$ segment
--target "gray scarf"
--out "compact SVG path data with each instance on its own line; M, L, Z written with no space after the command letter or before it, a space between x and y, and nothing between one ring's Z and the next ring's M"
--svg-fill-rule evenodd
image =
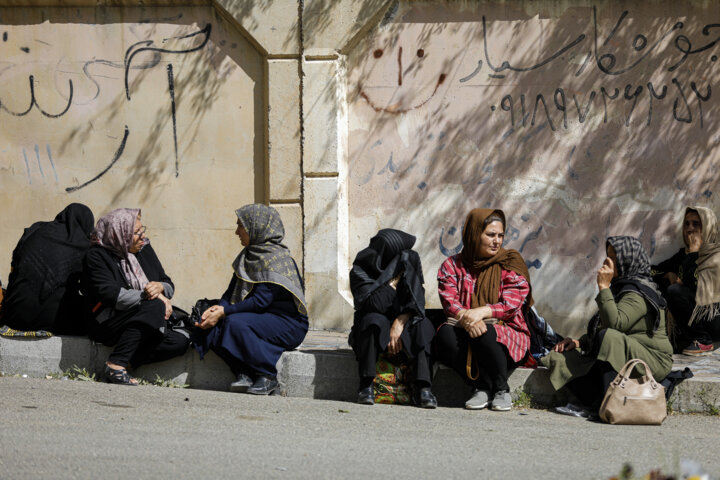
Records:
M307 315L307 309L303 285L295 263L288 249L282 242L284 235L284 228L278 212L274 208L261 204L250 204L235 211L242 225L250 237L250 244L242 250L233 263L233 267L237 281L229 303L233 304L245 299L256 283L269 283L280 285L292 294L298 311L302 314Z

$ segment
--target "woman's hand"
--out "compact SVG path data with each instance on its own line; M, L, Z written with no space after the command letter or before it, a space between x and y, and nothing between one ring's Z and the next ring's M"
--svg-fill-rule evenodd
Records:
M478 320L474 322L466 324L464 327L470 338L476 338L481 336L487 332L487 326L483 320Z
M463 312L461 312L459 323L461 327L465 328L467 324L471 324L480 321L484 321L484 320L492 317L492 310L486 306L466 310Z
M394 321L390 329L390 340L387 347L387 350L390 355L398 354L403 349L401 338L400 338L406 324L410 317L409 313L405 313L398 316Z
M492 318L492 310L486 306L461 311L460 319L458 325L466 330L470 338L476 338L487 332L487 326L484 320L487 319Z
M606 258L597 273L597 284L599 289L601 290L609 288L611 282L614 275L614 263L610 258Z
M160 295L164 293L164 288L162 283L153 281L145 285L144 292L148 300L152 300L156 298Z
M392 288L396 290L397 289L397 285L402 277L403 273L402 271L400 274L393 278L388 282L388 285Z
M202 329L208 329L214 327L219 321L220 319L225 318L224 307L218 305L214 305L205 310L201 316L201 322L195 324Z
M168 320L172 314L172 305L170 300L163 295L161 294L156 296L156 298L162 300L165 305L165 320Z
M567 352L576 349L580 348L580 343L578 340L567 337L553 347L553 351L558 352Z
M688 234L688 252L691 253L698 252L703 243L702 236L701 232L693 232Z

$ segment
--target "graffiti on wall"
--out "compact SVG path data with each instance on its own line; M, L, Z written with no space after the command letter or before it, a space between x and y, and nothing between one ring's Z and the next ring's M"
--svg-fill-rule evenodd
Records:
M80 194L79 200L103 191L103 201L116 202L133 191L141 201L159 194L159 189L170 189L174 195L181 184L195 184L203 179L191 174L204 162L220 162L223 169L233 161L230 152L243 152L243 163L253 164L253 154L261 145L254 139L254 115L258 107L254 85L263 73L258 54L247 45L234 28L205 8L189 8L175 15L162 15L171 8L104 9L101 13L92 8L66 9L0 9L0 52L0 118L4 118L0 156L4 190L8 191L32 184L35 191L46 184L44 195ZM229 117L237 121L240 134L221 143L213 141L213 136L230 124ZM43 196L32 196L33 205L41 205ZM152 11L159 13L153 18L146 14ZM41 163L37 162L36 148L40 153Z
M509 213L505 244L520 251L531 271L547 271L546 286L560 282L556 269L562 268L574 284L563 286L572 292L589 274L588 262L604 254L601 236L624 233L638 235L652 254L676 240L673 216L683 203L713 203L717 182L720 111L715 95L720 37L720 8L671 9L672 2L627 8L615 1L592 7L567 7L556 15L525 13L525 7L544 12L544 3L526 2L433 7L401 2L399 12L350 54L349 176L351 225L403 226L426 240L418 246L431 267L462 249L462 220L470 207L500 207ZM563 267L547 255L561 253Z
M101 65L123 71L125 95L127 102L131 101L131 71L136 70L145 70L153 68L160 64L163 54L185 55L203 49L209 41L212 28L210 23L198 31L163 40L169 42L185 41L193 44L183 48L163 48L156 46L153 40L138 41L127 48L123 64L104 59L94 59L86 61L81 68L85 78L95 86L95 92L91 100L97 99L101 92L101 86L92 69L93 65ZM31 73L28 77L29 104L25 110L15 111L11 109L0 98L0 108L3 112L15 117L22 117L29 114L35 107L45 118L59 119L69 112L73 104L74 85L71 77L67 81L67 93L60 92L67 100L64 108L57 112L49 112L38 102L36 92L37 82ZM175 87L172 63L167 63L168 90L171 115L175 165L175 177L180 175L177 142ZM108 165L96 175L81 184L64 188L69 193L82 189L96 181L109 172L123 154L131 130L125 125L121 141ZM57 173L48 144L47 151L56 184L58 182ZM145 53L152 53L152 59L148 61L138 62L135 57ZM38 146L35 147L38 169L44 181L45 177L38 154ZM32 182L31 173L24 149L23 156L27 168L28 182ZM13 64L0 71L0 75L12 74ZM8 33L3 32L3 41L8 42ZM22 51L28 53L30 48L22 47Z

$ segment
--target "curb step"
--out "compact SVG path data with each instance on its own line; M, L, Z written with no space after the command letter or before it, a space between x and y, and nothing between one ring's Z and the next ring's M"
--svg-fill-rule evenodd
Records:
M335 400L354 402L358 383L357 366L353 353L346 345L341 334L335 336L335 341L328 341L326 333L311 334L300 349L284 353L278 363L280 393L285 396ZM111 349L91 341L87 337L55 336L50 338L34 339L0 337L0 373L44 377L51 373L61 373L75 366L100 374ZM188 384L190 388L225 391L234 379L224 362L211 351L202 361L194 350L190 349L184 356L138 368L132 374L152 382L158 377L179 384ZM716 414L720 413L720 355L697 358L677 357L675 368L691 367L696 376L680 384L676 389L669 403L673 411L688 413L694 412ZM514 398L521 392L527 393L535 404L550 407L566 403L570 398L562 391L557 393L550 385L548 372L545 368L531 369L518 368L510 375L509 382ZM441 406L462 407L472 391L452 370L441 365L436 367L433 383L433 390Z

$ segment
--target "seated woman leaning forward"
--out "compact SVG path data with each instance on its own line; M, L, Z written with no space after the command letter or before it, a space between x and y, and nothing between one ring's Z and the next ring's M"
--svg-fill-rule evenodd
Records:
M278 213L274 208L261 204L251 204L235 210L238 218L236 233L244 247L233 263L234 275L219 304L209 308L201 315L201 323L197 324L205 332L195 332L193 342L201 358L211 349L226 362L237 379L230 386L230 391L264 395L272 393L278 386L276 365L283 352L298 347L303 341L308 330L308 321L303 284L296 265L287 247L283 244L284 228Z
M156 254L144 234L145 228L141 223L141 213L139 209L117 209L100 218L91 237L92 245L85 258L82 280L82 290L86 306L89 338L114 348L106 363L105 377L112 383L137 385L137 381L128 374L127 368L165 360L185 353L190 340L183 334L170 329L167 321L172 313L171 298L174 292L173 282L166 274Z
M368 247L357 254L350 272L350 284L355 306L354 321L349 340L358 361L360 381L358 403L374 404L373 382L376 372L376 363L380 352L386 351L392 355L404 352L412 361L415 385L414 396L415 404L423 408L436 408L437 402L431 391L432 375L430 365L431 342L434 335L434 330L430 321L425 315L425 304L422 268L419 256L412 248L415 242L415 237L404 232L391 229L382 229L372 238Z
M669 310L672 314L676 330L674 337L675 351L694 356L709 355L714 351L713 341L720 340L720 261L720 238L718 234L717 218L712 210L699 206L686 208L682 228L683 239L685 246L674 255L653 268L653 278L658 284L663 295L667 300Z
M667 376L672 366L672 348L667 336L665 320L666 305L651 277L651 270L647 254L637 238L626 236L617 236L606 239L607 256L597 274L598 294L595 298L599 311L588 324L588 333L579 339L566 338L554 347L554 351L541 359L542 364L549 368L551 382L556 390L566 386L583 405L569 404L556 410L560 413L577 416L597 414L603 398L610 384L626 363L632 359L641 359L647 363L654 378L660 382Z
M506 221L503 211L488 209L473 209L467 217L463 232L463 248L460 253L448 258L438 270L438 285L441 303L448 319L438 330L435 341L438 359L455 370L475 388L465 405L466 409L483 409L490 403L493 410L506 411L511 409L512 401L507 381L510 369L531 360L529 331L524 318L524 310L533 304L528 268L518 251L502 249Z
M69 205L50 222L37 222L25 230L13 253L7 293L2 303L1 322L14 329L25 331L48 330L54 333L80 335L86 332L80 315L82 303L79 293L79 282L83 259L90 245L89 237L94 225L94 216L87 206L77 203Z

